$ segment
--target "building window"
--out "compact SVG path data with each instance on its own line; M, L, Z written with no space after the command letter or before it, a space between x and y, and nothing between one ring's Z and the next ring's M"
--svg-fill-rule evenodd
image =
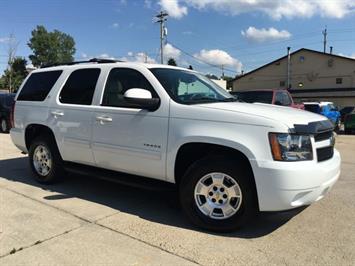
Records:
M280 87L285 87L286 83L285 85L285 81L280 81Z
M299 59L299 60L302 64L305 60L305 57L304 56L300 56Z
M342 84L343 83L342 80L343 82L342 78L336 78L336 84Z

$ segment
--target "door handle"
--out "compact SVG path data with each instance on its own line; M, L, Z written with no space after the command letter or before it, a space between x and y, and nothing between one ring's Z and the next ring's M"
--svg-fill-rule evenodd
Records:
M56 110L58 111L52 111L51 113L55 118L64 116L64 112L60 111Z
M95 118L97 119L96 120L100 122L102 124L105 122L112 122L112 117L106 116L99 116Z

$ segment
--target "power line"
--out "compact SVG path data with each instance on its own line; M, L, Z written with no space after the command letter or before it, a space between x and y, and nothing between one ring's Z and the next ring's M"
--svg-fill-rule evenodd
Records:
M218 65L212 64L201 59L193 55L188 52L187 52L180 48L170 42L168 43L173 46L175 48L179 50L184 54L192 58L201 63L203 63L210 66L211 67L218 68L220 71L221 67L222 66ZM226 68L222 65L224 71L228 71L233 73L237 73L237 71L235 70L230 69Z

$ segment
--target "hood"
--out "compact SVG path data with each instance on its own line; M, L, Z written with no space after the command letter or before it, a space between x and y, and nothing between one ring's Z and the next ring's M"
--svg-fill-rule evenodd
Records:
M199 104L198 106L201 108L213 109L227 112L243 114L254 116L262 117L267 119L271 119L282 123L286 125L290 128L293 128L295 124L302 125L306 125L313 122L327 120L327 118L323 116L306 111L289 107L285 107L268 104L254 103L250 104L250 103L229 102L227 103L219 103Z

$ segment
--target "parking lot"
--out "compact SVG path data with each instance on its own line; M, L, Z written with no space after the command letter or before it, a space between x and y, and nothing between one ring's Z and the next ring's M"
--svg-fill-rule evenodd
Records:
M226 234L215 234L201 231L191 226L170 198L168 193L145 191L82 176L72 175L66 177L65 181L55 185L47 186L40 185L32 180L26 156L21 154L13 145L8 134L0 134L0 265L116 265L120 264L137 265L185 265L194 264L211 265L278 264L301 265L307 264L336 265L353 265L355 261L355 136L338 136L337 145L343 160L341 177L331 192L322 200L306 208L280 213L263 213L251 224L234 233Z

